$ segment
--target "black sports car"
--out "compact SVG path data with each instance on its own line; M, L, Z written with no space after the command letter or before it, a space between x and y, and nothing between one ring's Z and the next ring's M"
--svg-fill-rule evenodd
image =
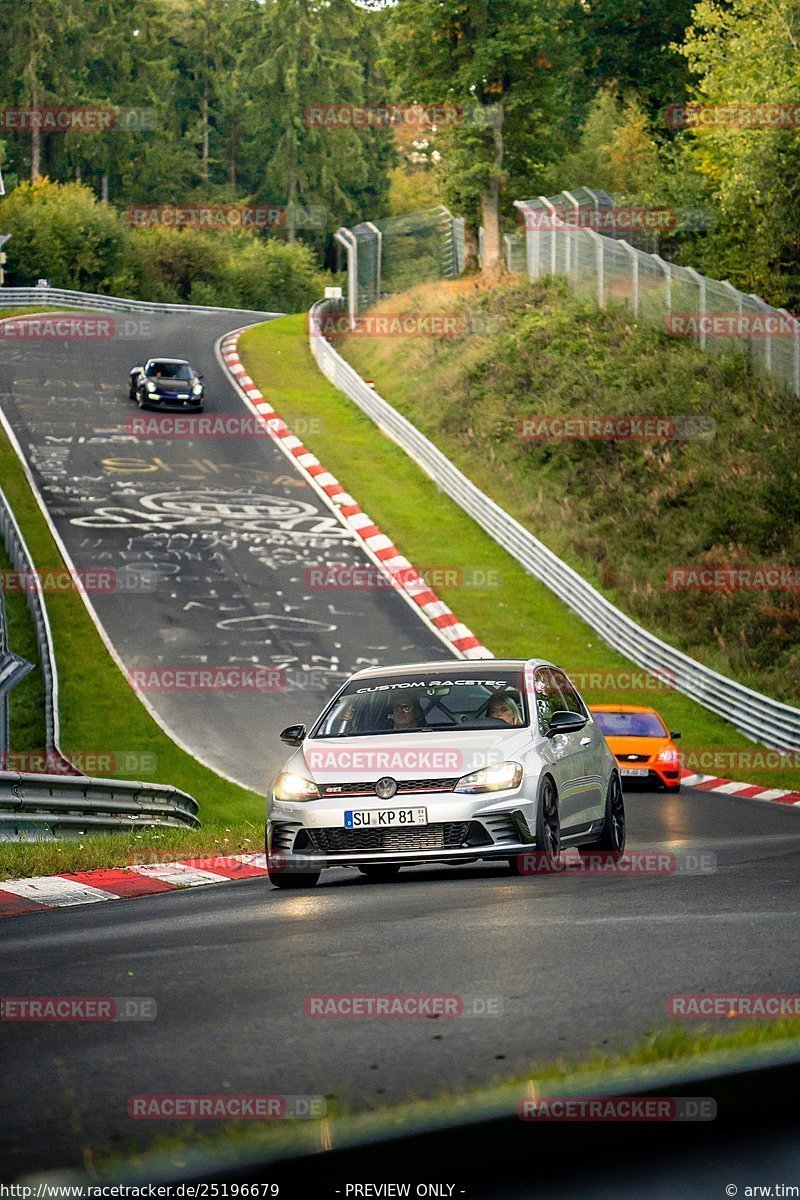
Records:
M202 411L204 392L202 383L203 375L197 374L186 360L167 358L149 359L145 364L135 366L129 373L129 398L137 402L140 408L157 408L163 411Z

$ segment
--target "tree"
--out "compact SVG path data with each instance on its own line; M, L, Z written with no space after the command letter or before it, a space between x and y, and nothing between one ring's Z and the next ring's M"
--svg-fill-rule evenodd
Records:
M619 99L635 98L652 118L669 104L683 102L689 81L688 66L678 47L691 21L695 0L581 0L577 7L577 25L580 35L581 50L588 78L594 85L614 89Z
M387 168L393 158L390 130L345 128L314 123L307 110L332 105L364 105L368 81L377 69L374 22L377 18L354 7L349 0L328 0L324 6L313 0L265 0L248 48L254 64L248 78L249 93L243 116L246 129L246 157L253 189L259 199L288 205L290 211L320 206L328 212L331 224L339 224L385 205L388 188ZM293 240L296 232L290 223L289 240Z
M711 183L722 217L717 234L708 239L705 249L707 267L730 278L746 291L754 291L781 305L800 305L800 131L795 123L785 128L743 128L735 119L687 131L688 164ZM700 0L682 52L698 80L692 90L693 99L702 105L774 105L776 100L800 110L800 9L795 0L737 0L733 3Z
M404 87L407 99L456 107L461 113L442 136L441 150L449 195L474 225L479 211L484 233L484 274L493 278L501 272L501 199L506 179L527 176L541 164L570 111L568 89L574 66L571 13L565 0L401 0L393 11L392 54L398 82Z

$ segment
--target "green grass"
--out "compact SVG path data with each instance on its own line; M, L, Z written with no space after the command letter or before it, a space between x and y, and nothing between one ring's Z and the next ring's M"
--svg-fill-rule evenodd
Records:
M60 306L56 309L52 304L48 306L21 306L10 308L0 308L0 320L9 317L48 312L83 312L88 310L78 309L73 309L67 306Z
M555 596L530 576L420 470L409 457L320 374L306 344L306 317L292 315L249 330L239 340L240 351L247 370L266 397L414 565L492 571L501 587L437 589L454 611L497 657L545 656L574 672L600 673L603 683L608 675L631 672L631 664L608 647L585 623L569 612ZM583 689L589 702L626 702L655 704L671 728L683 731L683 750L741 749L744 739L729 725L679 693L666 689L642 692L588 686ZM734 777L766 786L798 787L800 774L794 770L736 770ZM393 370L376 372L380 390L391 399ZM513 509L514 495L502 489L497 498Z
M774 1048L775 1053L796 1050L800 1037L800 1019L784 1019L772 1021L756 1021L723 1029L671 1027L660 1030L615 1053L595 1054L584 1060L532 1064L521 1076L493 1080L395 1104L355 1109L334 1095L326 1097L325 1142L339 1147L358 1141L426 1129L473 1116L499 1116L516 1111L519 1101L526 1097L601 1096L615 1090L634 1096L648 1086L663 1085L689 1067L710 1071L744 1058L756 1066ZM216 1168L255 1157L300 1154L319 1150L323 1128L318 1120L293 1121L229 1121L209 1129L209 1122L182 1124L169 1134L158 1134L147 1149L92 1146L91 1159L99 1180L112 1180L133 1169L134 1176L168 1173L168 1169L185 1167L190 1160L199 1168L213 1164Z
M45 746L45 721L44 716L45 694L34 627L26 602L25 595L5 589L3 597L6 619L9 650L35 665L35 669L27 674L9 695L10 745L17 751L39 750ZM0 572L13 572L13 567L0 540Z
M196 854L215 849L228 839L227 851L259 849L263 840L264 798L224 779L179 748L154 721L108 653L78 593L63 592L46 597L59 672L61 730L61 743L66 752L96 752L104 749L148 752L155 760L155 770L145 780L173 785L191 795L199 802L203 830L198 833L163 834L168 844ZM122 864L128 858L124 835L118 840L106 837L85 839L82 846L65 842L58 853L52 842L28 846L4 844L0 851L0 875L6 878L48 872L56 861L68 864L61 869ZM64 565L14 451L4 434L0 431L0 478L38 570L63 569ZM19 738L11 749L42 749L43 733L29 707L33 701L29 694ZM15 651L31 658L30 632L24 633L25 613L11 596L12 642Z
M264 853L263 821L260 810L252 822L240 820L227 825L217 819L212 819L199 831L164 828L145 828L138 831L91 836L59 841L28 843L21 842L5 843L0 848L0 879L17 879L69 872L222 856L251 852Z

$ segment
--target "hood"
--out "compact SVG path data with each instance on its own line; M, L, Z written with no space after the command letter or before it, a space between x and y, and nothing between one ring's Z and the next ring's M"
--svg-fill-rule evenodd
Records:
M154 379L148 376L148 381L155 384L157 392L161 393L166 392L176 392L181 393L190 392L197 380L193 375L192 380L158 379Z
M613 754L619 758L624 758L627 754L645 755L653 757L672 744L668 736L658 737L607 736L606 740Z
M460 777L489 765L513 758L525 748L530 738L530 729L510 727L469 732L461 731L397 734L325 739L308 739L289 761L286 769L301 773L315 782L333 784L346 781L376 781L385 775L400 780Z

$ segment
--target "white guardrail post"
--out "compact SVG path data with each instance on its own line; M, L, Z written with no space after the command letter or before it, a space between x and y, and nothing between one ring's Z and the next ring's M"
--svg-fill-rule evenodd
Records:
M620 610L477 487L436 446L367 384L324 338L309 335L310 348L322 372L414 460L434 481L531 575L542 582L603 639L626 658L725 719L750 738L778 750L800 750L800 709L773 699L721 675L645 630ZM311 329L324 301L312 307Z

